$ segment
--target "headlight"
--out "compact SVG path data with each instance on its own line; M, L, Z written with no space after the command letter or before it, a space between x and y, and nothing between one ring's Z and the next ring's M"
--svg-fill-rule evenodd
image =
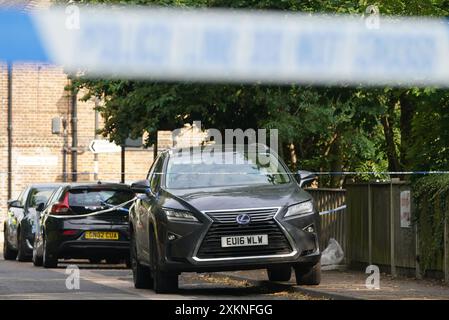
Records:
M287 212L284 217L287 217L301 215L306 214L314 212L312 211L314 210L312 201L307 201L293 205L289 207Z
M165 209L167 208L163 209L166 215L168 220L173 221L195 222L198 222L198 219L191 213L187 211L182 211L171 209Z

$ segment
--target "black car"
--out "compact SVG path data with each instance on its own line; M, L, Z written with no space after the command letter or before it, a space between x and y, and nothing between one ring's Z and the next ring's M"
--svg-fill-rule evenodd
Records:
M267 148L253 153L247 150L239 151L225 147L214 151L215 159L231 159L231 165L225 161L210 161L202 155L206 149L199 148L175 149L161 153L150 170L146 180L134 183L131 187L139 196L130 210L131 256L135 288L153 288L157 292L170 292L176 290L178 285L178 275L182 272L207 272L252 269L267 269L269 279L273 281L286 281L290 279L293 266L298 284L319 284L321 276L320 253L318 244L319 216L309 194L300 188L300 184L313 178L302 171L296 178L274 152Z
M17 199L8 201L8 211L6 220L4 222L4 232L3 255L5 260L15 260L16 258L20 261L29 261L31 260L37 222L36 209L41 203L46 203L52 192L60 186L56 184L37 184L29 186L23 190Z
M127 185L107 183L75 184L62 186L53 194L40 214L40 220L34 244L33 257L33 263L37 266L43 265L48 268L56 267L59 259L88 259L93 263L98 263L105 259L107 263L119 263L123 261L129 263L129 235L128 220L129 208L135 195Z

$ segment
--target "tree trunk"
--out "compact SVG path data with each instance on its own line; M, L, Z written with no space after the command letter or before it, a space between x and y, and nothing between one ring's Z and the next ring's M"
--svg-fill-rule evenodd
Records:
M381 118L381 122L383 126L384 135L385 139L388 162L389 171L400 171L400 166L396 149L394 141L394 134L393 129L391 123L391 118L387 115L383 115Z
M296 171L297 169L297 158L296 151L294 143L289 143L289 149L290 155L291 167L293 171Z
M415 107L409 99L406 93L403 93L400 97L400 112L401 110L400 121L401 138L400 149L400 163L401 167L405 170L410 170L410 162L408 158L408 149L409 151L413 141L411 136L412 132L412 122L414 114Z
M278 154L280 157L280 158L284 160L285 159L284 154L284 147L285 147L283 142L280 137L278 143Z
M343 169L343 162L341 149L340 136L336 133L333 140L329 150L330 166L330 172L341 172ZM332 174L330 178L330 186L333 188L337 188L341 187L342 180L342 176L337 174Z

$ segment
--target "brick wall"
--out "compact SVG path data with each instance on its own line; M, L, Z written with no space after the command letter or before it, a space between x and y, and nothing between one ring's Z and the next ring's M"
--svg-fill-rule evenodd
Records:
M3 214L4 214L5 202L7 199L7 134L7 97L5 93L7 92L7 80L6 65L0 65L0 211L0 221ZM2 228L0 225L0 231Z
M67 118L68 130L67 142L70 147L72 143L71 101L69 94L64 88L69 82L61 67L42 64L14 64L12 76L13 89L12 100L13 126L12 169L12 198L16 197L27 185L34 183L59 182L63 181L63 156L64 138L62 134L52 134L51 128L52 118ZM89 143L95 138L95 114L93 101L83 102L77 101L78 115L78 181L94 181L94 173L95 169L94 154L88 150ZM7 70L6 65L0 65L0 221L6 212L7 186L7 109L8 104L7 93ZM126 182L144 179L153 161L153 148L145 149L137 148L127 148L125 158ZM121 162L121 152L98 154L98 180L120 182ZM181 131L176 144L183 146L201 143L204 133L194 126L187 125ZM165 149L173 146L173 139L171 131L161 131L158 135L158 149ZM71 153L67 154L67 170L70 182L72 169Z
M13 122L13 146L12 197L16 197L26 185L33 183L55 182L62 181L63 175L63 154L64 138L62 134L58 135L52 134L51 129L52 118L58 117L67 119L68 127L67 145L72 145L71 106L70 97L64 87L68 84L68 80L61 67L39 64L13 64L13 93L12 98ZM79 181L94 181L94 154L88 150L89 142L95 138L95 119L94 102L78 102L78 147L79 151L77 168ZM6 213L7 189L7 108L8 104L7 93L7 68L3 63L0 67L0 219ZM128 149L126 153L126 181L143 180L153 160L153 149ZM99 179L105 181L113 181L118 182L120 178L121 158L120 153L98 154ZM71 152L67 156L67 171L72 173L71 160Z
M34 183L59 182L63 180L63 156L64 138L62 134L56 135L51 132L52 118L66 118L68 126L67 145L72 146L71 132L71 103L68 92L63 89L70 82L61 67L45 64L22 63L13 65L12 112L13 116L12 175L12 197L15 198L28 185ZM94 181L94 154L88 150L89 143L95 136L95 119L94 102L78 102L78 181ZM8 147L7 142L7 109L8 105L7 74L7 66L0 63L0 223L6 214L7 190L8 183L7 178ZM126 152L126 182L144 179L153 161L153 149L133 149L129 148ZM98 154L98 179L104 181L120 181L121 153ZM0 7L15 5L25 11L49 7L51 0L24 0L19 3L15 0L0 0ZM200 143L204 134L190 126L186 126L181 133L178 142L180 146ZM163 149L173 146L172 132L158 132L159 149ZM67 172L73 171L70 151L67 156ZM193 133L198 133L201 137L197 139ZM72 175L68 174L69 182Z

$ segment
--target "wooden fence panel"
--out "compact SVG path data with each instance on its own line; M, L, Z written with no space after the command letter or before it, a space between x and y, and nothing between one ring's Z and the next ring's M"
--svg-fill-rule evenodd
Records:
M344 250L346 263L355 266L374 264L384 268L387 273L392 266L400 273L409 274L414 274L417 255L415 226L407 227L401 227L400 207L400 192L410 189L410 184L401 181L392 183L388 182L356 183L348 184L346 189L328 189L324 188L316 189L307 189L314 199L318 211L322 212L334 209L346 205L346 209L321 215L321 226L320 249L324 251L330 238L336 239ZM421 208L421 232L420 237L432 237L432 231L426 220L431 213L430 207L436 203L429 203L429 208ZM443 252L439 252L429 269L438 272L444 269L443 258ZM392 233L394 237L393 247L394 251L394 260L392 265L391 250L392 244L391 239ZM393 210L393 219L391 219L391 206ZM412 212L416 210L412 202ZM392 187L392 199L390 192Z
M372 262L376 264L386 265L390 265L390 190L389 185L385 184L381 185L371 184L372 208ZM368 262L368 260L360 262Z
M337 240L346 254L346 209L321 215L320 214L321 222L320 250L325 250L331 237ZM310 193L314 200L318 210L320 212L336 209L346 204L346 190L342 189L319 188L319 189L310 188L305 190Z
M415 267L416 255L416 243L414 226L406 227L401 227L400 208L400 192L411 189L407 183L401 182L386 182L356 183L347 185L347 217L348 227L347 231L348 241L348 262L355 265L366 264L370 263L386 267L387 271L390 267L401 268L403 272L411 273ZM369 205L371 201L371 224L369 220L370 214ZM393 260L391 255L393 246L394 252ZM371 260L369 254L371 247Z

